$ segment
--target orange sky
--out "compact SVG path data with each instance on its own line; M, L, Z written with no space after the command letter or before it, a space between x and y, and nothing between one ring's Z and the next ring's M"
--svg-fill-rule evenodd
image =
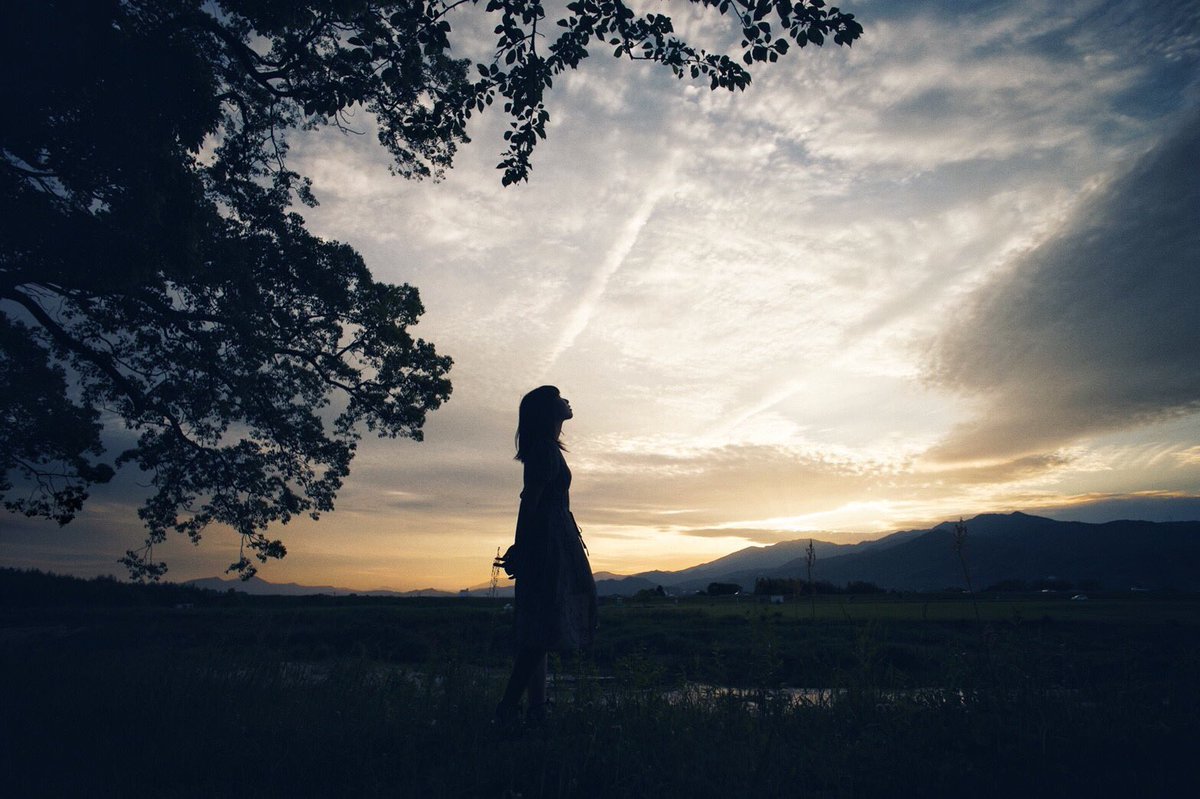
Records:
M1198 11L1181 8L1157 25L1136 24L1142 4L1019 2L995 4L858 3L866 34L851 50L806 51L761 71L745 94L715 94L650 70L597 56L553 88L549 137L539 148L530 184L502 189L496 169L503 120L483 116L444 183L411 183L392 177L375 138L327 131L296 137L290 166L312 177L320 207L305 212L313 232L354 245L380 280L416 284L428 309L417 331L455 359L452 401L430 417L424 443L365 440L333 514L278 529L290 555L260 569L265 579L369 588L460 588L487 580L491 554L511 541L521 470L511 461L517 402L525 391L545 382L559 385L577 412L566 431L575 482L571 498L597 570L623 572L690 566L743 547L810 535L844 541L990 510L1169 518L1200 493L1200 295L1197 187ZM83 574L120 573L116 558L139 543L136 475L123 474L70 527L0 517L0 562ZM175 580L218 574L237 556L233 534L212 529L198 550L179 540L161 548ZM684 9L676 26L691 36L710 33L711 19Z

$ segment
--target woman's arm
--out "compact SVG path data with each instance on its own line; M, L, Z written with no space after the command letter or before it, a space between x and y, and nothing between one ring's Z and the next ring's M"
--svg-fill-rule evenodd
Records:
M547 490L562 467L562 457L557 448L549 451L536 453L524 463L523 484L516 528L515 543L519 557L529 569L537 570L541 568L550 541L545 516L541 506Z
M524 468L524 484L520 499L515 538L518 548L531 535L537 526L534 521L537 513L537 509L550 479L550 474L548 469L527 463Z
M524 473L524 486L521 494L513 546L506 551L503 556L498 556L494 564L503 568L510 579L529 575L540 569L543 551L548 540L544 533L545 525L537 523L538 507L549 481L549 475L543 470L532 468L526 462Z

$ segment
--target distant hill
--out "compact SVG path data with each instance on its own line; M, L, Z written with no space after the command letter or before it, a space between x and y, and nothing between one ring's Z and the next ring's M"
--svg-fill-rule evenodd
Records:
M966 521L968 532L964 552L976 590L1004 581L1032 582L1054 578L1076 584L1086 582L1114 589L1130 588L1200 590L1200 521L1178 522L1113 521L1101 524L1058 521L1018 512L1009 514L984 514ZM922 591L964 586L962 570L953 546L954 522L944 522L930 528L899 531L878 539L851 544L814 540L816 556L813 578L840 586L852 581L870 582L886 589ZM763 547L748 547L712 561L677 571L649 571L626 577L602 571L595 574L599 594L629 596L661 585L675 593L690 593L705 589L711 582L738 583L749 593L758 578L805 578L808 537ZM251 595L404 597L409 596L489 596L490 584L480 584L462 592L427 589L401 592L388 590L359 591L332 586L310 586L293 583L272 583L255 576L248 581L212 577L188 581L182 585L224 592L231 590ZM495 595L511 598L514 583L502 579Z
M1073 582L1091 581L1117 590L1136 586L1155 589L1199 590L1200 582L1200 522L1173 522L1115 521L1102 524L1057 521L1022 513L981 515L967 522L968 533L964 553L976 589L1007 580L1035 581L1052 577ZM945 522L885 551L873 549L848 557L833 558L821 565L820 577L836 583L853 579L869 581L889 589L924 590L962 584L962 568L954 551L953 539L954 523ZM795 570L799 563L782 564L771 577Z
M173 606L182 605L207 604L224 600L223 596L192 586L187 586L166 582L162 583L140 584L121 581L110 575L88 579L33 570L0 568L0 607L90 607Z
M1100 524L1062 522L1017 512L1009 514L985 514L966 521L968 531L964 552L976 590L1007 580L1036 581L1052 577L1078 584L1085 581L1114 589L1132 588L1200 590L1200 522L1172 522L1116 521ZM817 558L813 578L841 585L851 581L871 582L883 588L899 590L936 590L965 584L953 543L954 522L945 522L928 529L899 531L883 538L851 545L815 542ZM660 585L678 592L700 591L711 582L734 582L751 592L758 577L805 578L807 538L762 547L750 547L711 562L673 572L646 572L622 579L612 578L597 582L601 593L631 595L643 588Z
M225 579L216 577L202 578L186 581L183 585L221 592L233 591L258 596L310 596L314 595L380 597L449 597L462 596L481 597L490 595L490 584L481 585L462 591L448 591L432 588L398 591L385 589L369 590L359 590L330 586L313 586L294 583L273 583L255 576L246 581L236 578ZM511 582L497 587L496 596L511 596L513 592Z
M294 583L273 583L255 576L245 581L238 578L225 579L214 577L189 580L182 584L220 592L232 590L250 595L303 596L322 594L332 596L391 596L395 597L415 595L432 596L452 596L453 592L439 591L434 589L400 592L385 589L362 591L331 586L311 586Z

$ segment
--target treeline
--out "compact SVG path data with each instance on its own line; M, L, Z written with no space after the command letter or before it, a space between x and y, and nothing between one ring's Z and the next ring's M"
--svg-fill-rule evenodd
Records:
M237 604L238 597L196 587L172 583L140 584L119 581L111 575L87 579L32 570L0 568L0 605L8 607L58 607L81 606L116 607Z
M821 580L810 581L798 578L757 578L753 594L758 595L780 595L784 596L822 594L870 594L887 593L884 589L871 582L863 581L850 581L842 588L830 582Z
M760 595L807 596L813 594L872 594L887 593L887 590L869 581L849 581L843 588L826 581L818 580L810 582L800 578L757 578L753 594ZM1035 592L1102 591L1104 587L1100 580L1090 579L1075 581L1051 577L1028 581L1017 579L1011 579L994 583L982 589L981 593L1024 592ZM963 587L950 586L931 593L960 593L964 591Z
M983 592L1018 592L1041 591L1070 591L1074 590L1093 591L1099 591L1104 589L1103 583L1095 579L1085 579L1075 582L1069 580L1051 577L1029 581L1014 579L1004 580L985 587Z
M841 586L825 580L810 581L800 578L761 577L756 579L752 593L755 596L782 596L789 597L819 595L866 595L892 593L911 594L956 594L966 593L964 586L948 586L939 590L894 592L869 581L853 580ZM1089 579L1074 581L1053 577L1032 580L1009 579L991 584L982 589L979 593L1102 591L1105 587L1099 580ZM743 586L736 583L712 582L702 591L696 591L695 595L718 596L733 596L744 593ZM673 595L663 585L638 591L633 599L650 600Z
M249 594L231 587L223 591L169 582L140 584L122 581L110 575L88 579L33 570L0 568L0 607L236 607L243 606L266 607L337 607L371 605L437 606L445 602L448 597L429 597L309 594L299 595L263 595ZM453 597L454 602L468 605L489 603L489 599Z
M758 595L800 595L807 596L813 594L870 594L887 593L887 590L869 581L849 581L843 588L826 581L818 580L810 582L800 578L757 578L753 594ZM1088 579L1074 581L1053 577L1029 580L1011 579L994 583L982 589L981 593L1011 592L1072 591L1102 591L1104 587L1100 580ZM959 593L963 591L962 587L950 586L932 593Z

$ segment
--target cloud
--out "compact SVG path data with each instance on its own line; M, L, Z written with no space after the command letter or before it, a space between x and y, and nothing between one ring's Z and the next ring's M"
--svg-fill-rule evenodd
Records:
M728 538L742 539L755 544L773 544L785 541L794 540L801 536L795 529L769 529L734 527L716 527L714 528L688 528L679 530L679 534L690 537L719 539ZM844 539L844 534L833 532L825 532L824 536L837 540Z
M1087 495L1072 498L1058 505L1037 510L1037 514L1060 520L1100 523L1116 519L1125 519L1149 521L1190 521L1200 519L1200 496L1179 492L1152 491L1129 494Z
M613 275L622 267L663 195L667 192L673 181L674 159L668 158L629 218L618 230L601 264L593 271L578 303L567 319L564 328L549 354L543 376L550 371L564 352L570 349L590 321Z
M928 454L934 461L1009 458L1052 450L1084 436L1121 429L1200 410L1200 327L1196 324L1200 290L1200 188L1195 166L1200 162L1200 115L1194 114L1123 175L1110 181L1081 206L1063 231L1027 254L1009 271L982 287L955 321L942 332L932 353L931 378L939 386L977 398L979 415L956 428Z
M1196 63L1200 11L1169 0L1117 3L1095 0L1067 3L1043 0L1016 3L938 2L872 3L859 13L870 25L851 56L805 59L800 67L807 89L797 103L771 116L814 154L860 168L885 169L894 175L941 168L947 164L975 160L1003 160L1015 166L1054 153L1056 170L1086 168L1086 159L1098 150L1120 148L1146 130L1147 123L1173 104L1175 86L1188 82L1186 63ZM1154 90L1146 91L1152 73Z
M1072 465L1071 457L1055 453L1024 456L981 465L955 466L948 469L922 472L933 478L958 486L985 485L993 485L1024 480Z
M314 233L354 245L378 279L417 285L427 310L416 332L455 359L453 400L428 418L424 443L365 438L333 513L275 530L291 554L263 572L270 579L300 579L306 570L368 568L374 576L317 583L459 587L484 580L492 551L512 534L521 472L511 459L517 402L538 382L555 382L577 410L567 432L575 508L598 560L620 570L687 565L724 554L733 542L716 531L881 530L991 509L1031 509L1069 497L1159 489L1198 492L1197 416L1119 432L1140 421L1186 411L1197 377L1180 308L1196 303L1194 274L1177 257L1161 218L1187 219L1178 191L1195 165L1109 178L1161 137L1166 118L1200 99L1200 5L1168 0L854 1L867 33L853 48L805 48L772 65L757 65L747 92L711 92L652 64L617 61L600 52L554 82L549 137L538 145L530 184L503 188L496 168L507 122L497 108L471 119L471 138L443 183L392 178L365 116L356 137L325 129L294 135L291 165L314 179L321 207L303 210ZM95 498L123 505L102 519L100 509L45 539L104 549L103 569L142 538L131 484L109 484ZM215 531L197 551L181 542L172 575L225 566L233 533ZM692 4L671 13L681 34L724 47L729 21ZM465 50L484 56L494 39L489 19L467 4L452 19ZM0 540L0 556L32 536ZM1103 429L1119 429L1101 439L1065 444ZM1144 172L1167 157L1161 148L1138 168ZM919 458L941 440L940 461Z

